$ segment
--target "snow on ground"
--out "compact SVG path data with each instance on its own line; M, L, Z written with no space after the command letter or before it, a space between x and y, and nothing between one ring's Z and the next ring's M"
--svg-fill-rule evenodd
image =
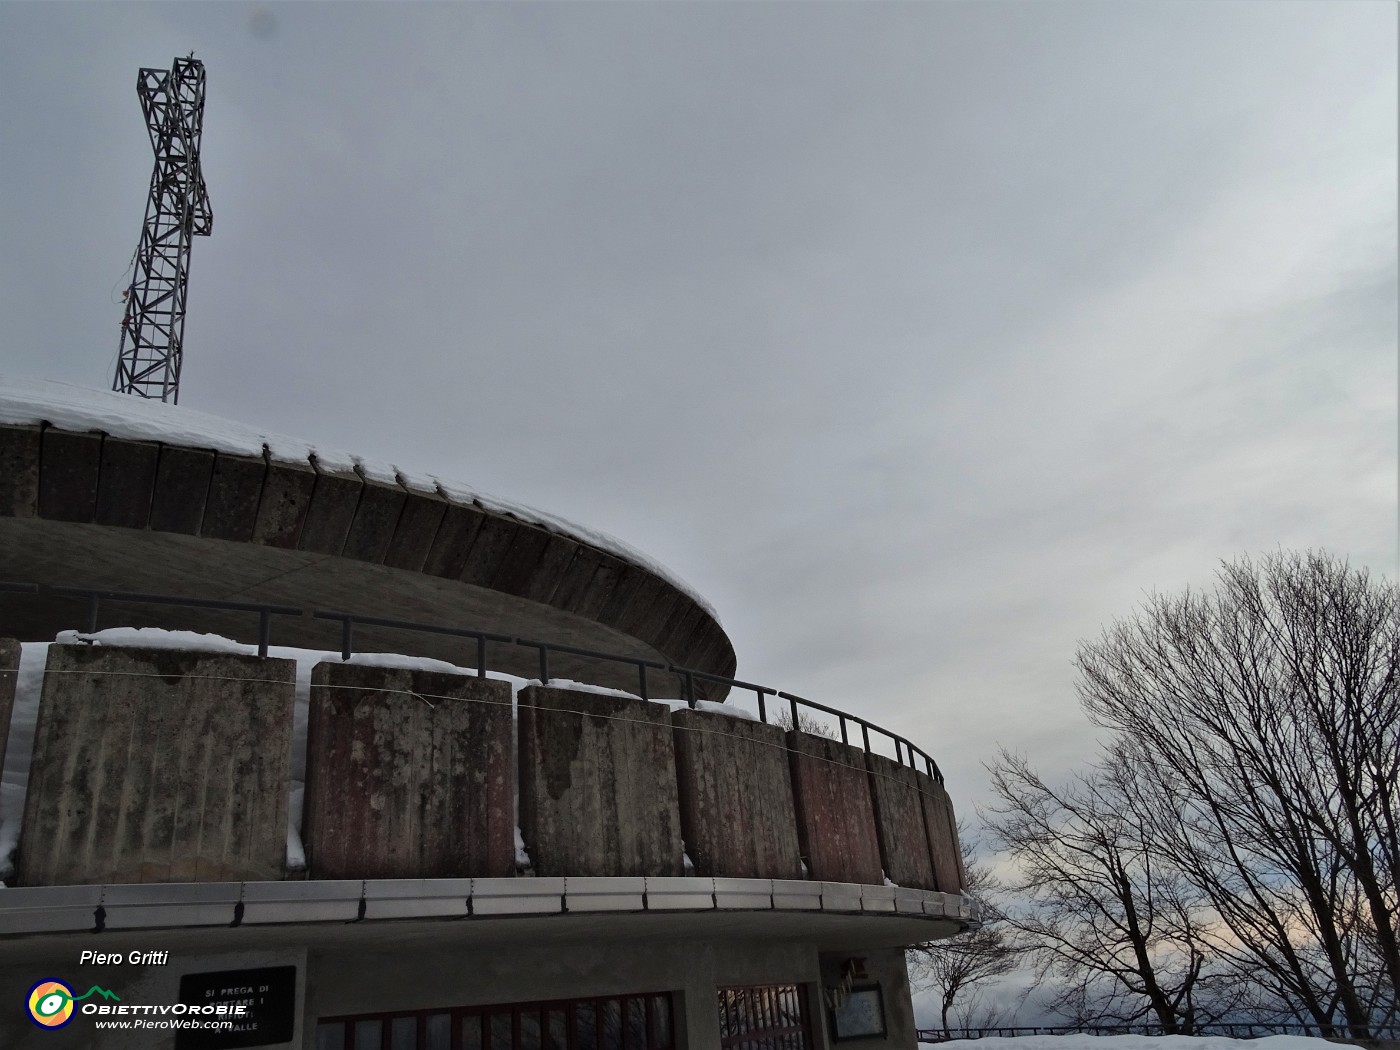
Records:
M369 480L428 492L439 491L455 503L472 504L563 534L649 570L690 596L718 622L714 609L694 589L664 567L614 537L542 511L430 475L413 473L393 465L288 437L198 411L156 401L59 382L0 376L0 423L21 425L45 423L73 432L99 431L117 438L171 443L245 456L267 456L271 461L304 464L313 457L322 470L359 473Z
M954 1040L949 1045L987 1050L1335 1050L1337 1044L1318 1038L1284 1035L1247 1039L1206 1036L1201 1037L1124 1035L1120 1036L1098 1036L1075 1034L1059 1035L1033 1035L1017 1037L986 1037L975 1040Z
M23 643L0 792L0 880L13 875L13 854L19 839L31 756L48 643ZM300 871L307 865L301 836L306 760L306 739L312 671L317 662L343 662L340 652L269 646L268 656L296 662L296 697L293 716L292 779L288 801L287 870ZM256 655L258 647L216 635L148 628L113 628L89 634L72 631L60 632L55 641L60 644L85 644ZM477 670L435 659L386 653L352 653L350 664L475 676ZM550 679L552 687L638 699L635 693L561 679ZM488 671L489 678L510 683L513 717L517 712L519 691L540 681ZM518 824L518 800L517 796L516 859L518 870L527 871L532 867ZM698 708L742 719L753 719L750 713L721 704L701 701ZM686 706L683 700L652 700L674 710Z

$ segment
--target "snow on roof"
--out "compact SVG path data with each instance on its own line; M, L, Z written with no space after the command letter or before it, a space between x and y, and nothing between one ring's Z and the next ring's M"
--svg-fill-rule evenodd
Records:
M99 431L114 437L165 443L303 465L312 460L324 471L357 472L370 481L436 493L455 503L470 504L560 533L642 568L663 579L696 601L718 623L718 616L701 595L672 572L616 538L525 505L501 499L462 484L404 470L395 465L281 435L191 409L124 394L90 389L62 382L0 376L0 424L30 425L44 423L69 431Z

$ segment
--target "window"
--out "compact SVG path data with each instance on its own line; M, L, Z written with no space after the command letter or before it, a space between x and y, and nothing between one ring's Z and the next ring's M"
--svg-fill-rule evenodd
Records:
M718 1001L721 1047L730 1050L811 1050L812 1044L804 996L800 987L795 985L720 988L718 992Z
M675 1046L671 993L651 993L643 995L470 1007L445 1010L388 1013L324 1019L317 1025L315 1050L671 1050Z

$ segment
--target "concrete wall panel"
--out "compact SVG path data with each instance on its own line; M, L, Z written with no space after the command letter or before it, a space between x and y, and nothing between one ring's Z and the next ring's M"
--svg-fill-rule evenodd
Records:
M323 554L340 555L344 547L364 485L363 479L356 473L323 470L313 462L316 472L316 479L299 544L299 550Z
M260 880L280 880L284 870L295 669L292 661L220 653L51 645L37 723L19 859L21 885Z
M465 583L481 586L488 586L517 536L519 527L517 522L493 516L485 516L475 536L458 578Z
M431 575L449 579L459 579L472 545L485 517L479 510L453 504L448 507L432 543L422 571Z
M316 481L316 474L309 466L275 462L269 462L252 537L253 542L283 549L296 549L305 525Z
M41 456L41 432L38 426L16 426L2 425L0 429L0 516L30 518L38 516L39 472Z
M46 428L42 438L41 464L39 482L39 511L41 517L52 520L80 522L92 522L95 516L101 456L102 435L97 433L72 433Z
M265 459L230 455L219 452L215 460L200 534L210 538L244 542L250 541L254 533L267 467Z
M678 876L682 874L682 849L675 760L668 708L632 698L533 685L519 694L519 769L521 829L538 875Z
M150 528L157 531L194 535L199 535L214 464L214 453L210 451L181 448L163 445L160 452L149 523Z
M934 867L936 890L948 893L959 893L966 880L956 826L956 821L950 798L943 787L926 774L916 771L915 778L919 788L925 826Z
M785 734L781 728L709 712L678 710L671 715L674 732L682 833L698 876L799 879L801 861Z
M313 669L303 838L312 875L317 879L507 877L514 873L514 762L510 687L506 683L459 675L322 662Z
M384 560L387 566L418 572L422 570L449 505L436 494L410 492L407 496Z
M343 557L382 564L387 553L404 506L407 494L401 486L390 486L367 481L364 485L342 553Z
M801 847L811 879L836 882L881 884L881 859L864 753L857 747L798 731L787 733Z
M603 554L594 548L580 546L560 580L553 599L553 605L563 611L577 614L587 597L592 580Z
M521 524L516 530L509 547L490 580L491 589L518 595L522 594L536 574L543 556L550 545L551 534L542 529Z
M99 524L128 528L142 529L148 526L153 499L160 449L159 444L106 437L103 443L95 519Z
M5 751L7 745L21 651L20 643L14 639L0 638L0 773L3 773L3 763Z
M521 573L519 577L502 580L502 590L533 601L549 604L579 548L579 543L561 535L550 534L546 545L529 571Z
M917 771L879 754L866 754L876 819L876 826L883 867L889 879L901 886L934 890L938 888L921 804Z

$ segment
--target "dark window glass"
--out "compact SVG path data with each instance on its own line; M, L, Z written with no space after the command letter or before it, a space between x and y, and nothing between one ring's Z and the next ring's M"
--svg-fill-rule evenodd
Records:
M391 1050L417 1050L417 1034L418 1020L416 1016L394 1018L390 1023L390 1044Z
M542 1050L541 1025L540 1014L535 1011L521 1011L520 1016L520 1050Z
M575 1007L575 1028L577 1043L577 1050L599 1050L597 1040L597 1012L594 1003L581 1003Z
M490 1050L513 1050L512 1017L511 1013L495 1013L490 1016Z
M482 1050L483 1045L482 1032L484 1018L480 1015L468 1015L462 1019L462 1050Z
M561 1009L547 1011L547 1050L567 1050L568 1045L567 1022L567 1012Z
M383 1025L381 1019L374 1019L354 1022L354 1045L357 1050L382 1050L382 1033Z
M426 1018L425 1033L425 1050L451 1050L451 1015L446 1013L431 1014Z
M651 1036L653 1045L656 1050L669 1050L673 1045L673 1039L671 1009L671 1002L669 996L659 995L651 997L651 1017L652 1031Z
M316 1050L345 1050L345 1022L331 1022L318 1025L316 1031Z
M644 999L638 998L630 998L625 1001L626 1033L625 1050L649 1050L646 1031L646 1003Z

